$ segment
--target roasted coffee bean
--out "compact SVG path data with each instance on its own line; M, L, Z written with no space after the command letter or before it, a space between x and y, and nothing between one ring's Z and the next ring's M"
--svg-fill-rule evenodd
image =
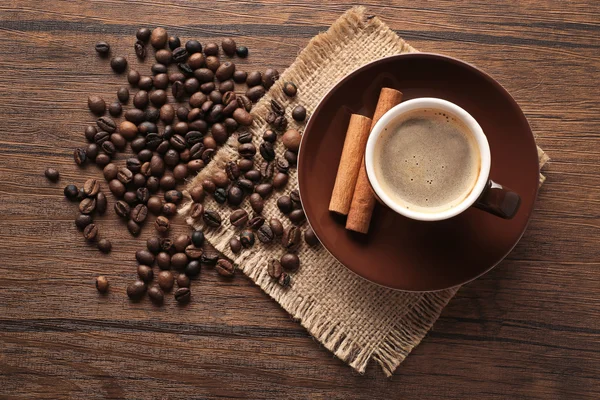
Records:
M269 221L269 225L275 237L279 237L283 235L284 229L282 224L280 220L276 218L271 218Z
M89 160L95 160L97 157L100 151L98 145L94 143L91 143L87 146L86 151L86 155Z
M240 132L238 135L238 142L241 144L250 144L252 141L252 133L248 131L243 131L245 132Z
M319 240L311 227L308 227L304 232L304 239L306 243L310 246L314 246L320 243Z
M147 290L148 296L154 304L159 305L163 303L164 299L164 295L162 291L159 287L154 285L155 286L152 286Z
M214 193L216 189L216 186L213 180L211 179L206 179L202 182L202 186L205 191L209 193Z
M186 61L188 57L188 51L183 47L179 47L179 46L173 49L172 58L174 62L178 63L182 63Z
M149 39L151 35L151 30L147 28L139 28L136 33L136 38L145 42L147 42Z
M272 192L273 188L273 185L269 183L264 183L257 185L255 188L255 192L259 194L263 199L267 198Z
M188 169L186 165L184 164L178 164L180 165L176 165L173 169L173 175L176 181L180 182L184 181L188 174Z
M218 44L214 43L208 43L204 48L204 53L208 56L217 56L219 52L219 48ZM200 48L201 49L194 52L198 52L202 51L202 50L201 46L197 45L193 43L196 49ZM190 43L190 41L189 40L186 44L186 48L188 47L188 43ZM189 49L187 50L191 52ZM191 41L194 42L196 41Z
M126 146L127 142L125 138L119 133L114 133L110 135L110 140L114 145L117 150L124 150Z
M163 204L161 199L157 196L152 196L148 199L147 204L148 210L153 214L158 216L161 212L163 208Z
M64 196L68 199L72 201L76 200L79 193L79 189L74 185L71 184L64 187Z
M211 148L208 148L204 150L202 154L202 161L205 163L203 164L208 164L212 159L215 153L215 150Z
M192 160L196 160L201 159L203 153L205 149L203 143L195 143L190 149L190 157Z
M147 178L146 182L146 186L151 193L154 193L158 191L159 187L159 181L157 177L151 176Z
M150 37L150 42L153 47L157 49L161 49L162 48L166 45L168 38L167 32L164 28L160 27L157 27L152 30Z
M132 181L133 177L133 173L127 167L123 167L119 169L117 174L117 178L121 183L126 184L130 183Z
M108 291L109 287L109 283L107 278L103 276L98 276L96 279L96 283L95 283L97 291L104 294Z
M284 214L289 214L293 209L293 205L289 196L285 195L280 197L279 197L277 201L277 205L280 211Z
M289 162L284 158L278 158L275 163L277 168L279 172L286 174L288 173L290 166Z
M197 92L200 87L200 83L199 82L195 77L191 77L191 78L186 79L184 83L184 88L187 94L192 94L196 92Z
M201 270L201 266L200 262L196 260L192 260L186 266L184 271L187 276L191 278L195 278L200 274Z
M129 98L129 90L125 87L120 87L117 92L117 97L120 102L123 103L123 104L128 102Z
M259 71L253 71L247 74L246 84L250 87L253 87L261 84L262 82L262 73Z
M240 174L240 170L239 167L236 162L232 161L231 161L226 164L225 170L226 174L229 179L229 180L233 181L239 178Z
M129 232L134 236L138 236L140 234L141 230L141 226L134 221L133 220L129 220L127 223L127 227Z
M145 91L149 91L153 86L153 78L149 76L141 76L139 80L138 85L139 89Z
M132 157L126 160L126 169L133 173L139 173L141 169L142 164L138 158Z
M183 143L184 147L187 142L187 146L191 147L197 144L202 142L205 135L202 132L198 131L190 131L185 134L184 145ZM176 147L175 145L173 146L180 149L181 143L176 143ZM171 142L175 140L175 136L171 138ZM176 139L177 141L182 136L176 135L180 137Z
M269 129L264 132L262 137L265 142L273 144L277 139L277 135L273 130Z
M211 265L215 265L217 262L219 258L220 254L219 252L213 249L207 249L202 255L200 259L201 263L204 264Z
M147 265L140 264L137 268L137 273L140 279L141 280L146 283L150 283L153 279L154 275L153 271L151 267Z
M194 75L194 70L186 63L178 63L177 66L180 72L186 77L190 77Z
M94 137L97 132L97 131L96 127L92 125L89 125L85 128L84 133L86 138L89 142L93 142L94 141Z
M139 224L143 223L146 219L147 218L148 210L147 206L143 204L138 204L131 210L130 219Z
M283 86L283 91L287 96L291 97L295 97L297 93L297 86L292 82L286 81Z
M291 278L287 273L283 272L282 273L277 282L280 286L285 287L289 287L291 283Z
M253 193L249 198L249 202L253 210L256 214L260 214L264 208L264 201L262 197L257 193Z
M98 230L97 226L93 223L92 223L88 225L83 229L83 236L86 240L90 242L95 240L96 239L98 234Z
M239 70L236 70L233 75L233 79L235 82L236 83L245 83L247 78L247 73L243 71Z
M230 78L219 83L218 89L220 93L224 94L230 92L230 93L234 93L235 85L234 81ZM224 99L222 102L225 105L229 104L230 102L225 103Z
M281 266L287 271L293 272L297 271L300 265L300 261L298 256L296 254L292 253L283 254L280 260Z
M288 122L285 116L283 115L281 116L277 116L274 121L272 125L273 127L279 131L283 131L287 128L288 124Z
M285 107L278 102L274 99L272 99L271 102L271 108L274 113L278 115L284 115L285 113Z
M111 156L115 154L117 150L114 144L110 141L105 141L101 146L102 150L108 155Z
M300 122L305 120L306 116L306 110L304 106L298 105L292 111L292 118L295 120Z
M225 54L231 57L235 56L236 50L236 44L234 40L230 38L227 38L222 41L221 46Z
M139 40L135 42L134 47L134 51L136 55L139 59L144 60L146 57L147 52L144 44L145 43L140 40Z
M183 193L177 190L168 190L164 195L164 197L165 201L177 204L183 199Z
M168 238L161 238L161 247L163 251L167 252L171 252L173 249L173 243L172 239Z
M254 163L252 160L248 159L241 159L239 160L238 161L238 165L240 169L241 172L246 172L250 170L254 167Z
M118 179L114 179L109 182L109 189L113 194L115 197L119 198L123 197L124 193L125 193L126 189L122 182L121 183Z
M172 203L164 203L162 207L162 212L165 216L170 217L168 216L173 216L177 214L177 208L176 204Z
M269 111L266 116L265 119L267 123L273 125L275 121L278 116L279 115L272 111Z
M111 58L110 64L111 68L117 73L121 73L125 71L127 67L127 61L124 57L118 56Z
M182 138L189 130L189 125L185 122L180 121L173 125L173 134L169 140L171 140L172 139L174 135L180 135ZM183 148L178 147L182 149L186 147L183 147Z
M176 115L180 122L187 121L188 116L190 111L187 107L183 106L179 106L176 111Z
M104 113L106 109L106 103L101 97L93 95L88 97L88 108L95 114L100 115L104 114Z
M207 68L214 72L216 72L220 66L220 61L218 57L214 56L208 56L205 61L206 67Z
M181 81L177 81L172 84L172 89L171 87L173 97L178 100L183 98L185 94L185 88L184 83L180 82Z
M215 72L215 76L220 82L230 79L235 71L235 64L231 62L227 61L219 66Z
M274 160L275 156L275 152L273 144L270 142L262 142L260 145L259 150L261 155L266 161L270 161Z
M215 228L220 226L221 224L221 217L218 212L211 210L205 210L203 217L204 222L207 226Z
M151 71L154 75L165 74L169 71L168 70L167 65L158 62L154 64L153 64L151 68Z
M249 217L248 218L248 213L243 209L237 209L230 214L230 224L236 227L241 227L245 225L248 221Z
M146 284L143 282L138 280L128 285L126 291L128 296L132 301L136 301L141 299L146 291Z
M160 238L156 237L151 237L147 239L147 248L150 252L154 254L158 254L160 251Z
M84 193L83 188L80 188L76 199L77 201L81 201L86 198L85 191Z
M93 222L93 220L92 216L85 214L79 214L76 218L75 220L75 224L78 229L83 230L85 227Z
M75 163L79 166L83 165L87 160L86 150L82 148L78 148L74 150L74 159Z
M256 153L256 148L254 144L250 143L243 143L238 146L238 151L240 155L241 156L245 158L253 158Z
M109 113L114 117L117 117L121 115L122 111L122 106L120 102L116 101L116 102L111 103L108 108Z
M100 167L102 168L109 163L110 163L111 159L111 158L109 155L105 154L101 153L103 154L98 154L95 159L95 163Z
M45 175L47 179L53 182L54 182L58 181L59 177L59 171L53 168L47 168L45 171Z
M228 135L227 131L224 126L220 123L214 123L211 129L212 138L213 137L217 143L221 145L225 143L228 139Z
M205 64L205 59L204 55L200 52L192 54L188 57L187 63L193 70L198 69L204 66Z
M163 105L167 102L167 95L165 91L160 89L158 90L154 90L150 95L150 100L155 106L160 108Z
M134 206L138 202L136 194L134 191L128 191L124 194L123 199L123 200L129 204L130 206Z
M139 109L145 109L147 106L149 101L148 92L144 90L139 90L134 97L133 102L134 106Z
M240 252L242 248L242 246L241 242L238 238L234 237L232 238L231 238L229 243L230 249L234 254L236 254Z
M182 252L178 252L180 253L176 253L171 256L171 266L176 269L179 270L183 270L189 261L189 260L186 254Z
M173 288L174 284L174 279L173 274L169 271L162 271L158 274L157 281L157 282L160 288L165 291L169 291Z
M254 234L251 230L247 229L242 231L240 235L240 239L241 243L244 248L250 248L254 245L255 241L255 236Z
M265 95L265 88L261 86L255 86L248 89L245 94L246 97L253 102L256 102Z
M164 156L164 161L166 165L172 168L178 164L179 162L180 157L178 152L177 151L173 149L168 149ZM169 142L165 142L163 143L167 143Z
M227 191L223 188L217 188L214 194L214 198L216 202L220 204L224 204L227 200Z
M191 243L191 237L187 235L183 234L178 236L174 239L173 244L174 247L177 252L184 252L185 248Z
M189 288L187 287L180 287L180 288L176 290L174 296L176 301L181 304L187 304L190 300L191 296L191 292Z
M198 230L197 230L193 232L191 238L192 243L197 247L201 247L203 245L204 241L204 235L202 231Z
M267 271L269 276L274 279L279 279L282 274L282 268L281 264L278 260L274 259L270 259L272 260L269 260L268 267Z
M295 209L296 208L302 208L301 200L300 197L299 192L297 189L290 191L290 198Z
M290 165L296 165L297 163L297 153L287 150L284 154L284 158L288 161Z
M131 69L130 69L128 73L127 78L128 82L133 86L138 85L139 82L141 77L138 71Z
M100 55L102 56L106 56L110 51L110 46L108 43L104 42L101 41L101 42L96 43L95 48L96 52Z
M282 137L282 141L285 147L290 151L297 152L299 148L301 140L301 136L299 132L295 129L291 129L286 131Z
M163 175L165 170L165 165L163 160L159 156L155 155L151 158L150 163L150 171L153 176L155 176L159 177Z
M96 196L96 209L97 213L101 215L104 214L107 208L107 199L103 192L99 192Z
M184 137L178 134L174 134L170 139L169 142L172 147L177 151L182 151L187 147L186 140Z
M196 77L201 84L209 82L213 82L214 78L214 72L211 70L207 68L200 68L195 70L193 75Z
M160 117L160 113L159 109L155 108L149 108L145 110L145 117L147 121L152 123L155 124L157 123Z
M105 131L98 131L94 136L94 140L95 144L100 145L110 139L110 133L109 133Z
M185 45L185 48L189 54L200 53L202 52L202 45L196 40L188 40Z
M248 223L249 228L254 229L252 230L257 230L262 226L264 225L265 220L263 217L259 216L256 216L251 219L250 220Z
M236 95L236 97L239 107L240 108L248 112L251 111L252 107L252 101L247 97L243 95Z
M138 109L130 109L125 112L124 116L127 121L122 121L119 127L119 131L123 136L129 140L132 140L137 135L138 131L136 126L142 123L145 119L145 114L142 110Z
M286 174L281 172L278 172L273 178L272 184L275 189L280 189L286 186L290 177Z
M159 232L163 233L168 231L170 227L170 225L169 221L166 217L160 216L156 218L155 225L155 229Z
M242 189L237 186L233 185L229 188L229 189L227 193L227 200L230 206L238 206L242 203L244 196Z
M198 203L195 203L191 206L190 211L190 217L195 219L200 218L201 218L204 212L204 208L202 204Z
M288 217L289 217L290 221L294 223L295 224L302 224L306 219L304 211L301 209L296 209L292 211L291 211Z
M184 251L186 255L189 259L199 259L203 256L203 251L201 247L199 246L192 245L188 245L184 250Z
M235 270L235 268L233 264L229 261L225 259L218 259L217 263L215 268L219 275L226 277L230 277L234 276Z
M228 186L229 183L229 179L227 175L224 171L218 171L213 174L212 179L216 186L220 188L224 188Z
M188 277L184 274L179 274L176 279L178 287L181 288L189 288L191 282L190 281L189 277Z
M96 199L94 198L85 198L80 202L79 207L79 211L83 214L90 214L95 210L96 206Z
M169 78L167 74L165 73L159 73L161 74L157 74L154 78L154 85L156 89L163 89L161 90L167 89L169 82Z
M239 179L239 180L235 182L235 185L239 187L245 194L249 194L253 193L254 189L254 185L251 180L245 179Z
M198 119L193 121L189 123L189 130L192 131L198 131L202 133L202 134L206 134L208 131L208 124L206 121Z
M205 115L204 111L200 108L195 108L191 110L190 110L188 114L187 115L187 120L191 122L192 121L194 121L198 119L203 119Z
M245 46L238 46L236 49L236 54L241 58L246 58L248 55L249 51L247 47Z
M224 108L222 104L214 104L212 108L210 110L206 117L207 122L212 123L218 122L222 120L223 118L223 110ZM219 93L217 92L211 92L211 96L212 94L213 93Z
M175 111L172 105L168 104L165 104L160 108L159 115L160 120L164 122L165 124L169 124L172 123L175 117Z
M301 233L300 229L294 226L291 226L285 230L282 237L282 246L289 251L293 251L297 250L301 243Z
M257 232L257 236L260 241L264 243L268 243L272 242L275 236L273 232L268 224L264 224L259 228Z
M162 251L157 254L156 258L157 264L161 270L166 270L170 269L171 265L170 261L171 257L167 252L163 251Z
M135 256L137 261L141 264L150 266L153 265L153 264L155 260L155 256L149 251L144 249L142 250L137 250Z
M112 246L111 242L107 239L102 239L97 242L97 246L100 251L106 254L111 252Z
M279 73L276 69L268 68L262 76L262 83L265 88L265 89L269 89L279 78Z

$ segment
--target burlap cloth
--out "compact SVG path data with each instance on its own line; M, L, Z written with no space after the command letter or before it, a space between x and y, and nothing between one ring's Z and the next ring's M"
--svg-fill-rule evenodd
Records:
M266 246L259 242L252 248L236 255L231 252L228 244L231 237L239 233L229 222L230 207L219 205L209 195L204 203L205 208L218 210L223 218L223 225L216 230L203 226L202 220L192 220L189 216L190 202L183 206L180 212L195 229L203 228L208 240L220 251L233 260L239 268L306 328L324 346L359 372L364 372L370 359L374 359L389 376L426 334L458 288L431 293L414 294L387 289L366 281L351 272L333 258L322 246L310 247L303 245L298 252L301 262L300 270L293 274L291 288L283 288L267 275L267 261L272 258L279 258L284 251L278 242ZM348 11L333 24L328 31L313 38L304 50L253 110L255 122L250 128L257 147L268 124L264 121L272 97L286 105L291 128L296 125L289 114L295 104L304 104L310 116L320 100L336 82L355 69L369 62L390 55L416 51L377 18L369 18L361 6ZM235 134L219 151L213 161L189 183L188 189L199 184L227 162L238 158ZM289 222L276 207L276 198L298 188L296 169L290 171L290 181L285 190L269 197L262 215L268 219L273 216L278 217L284 224ZM299 89L298 95L291 100L282 94L282 84L286 81L296 82ZM546 162L547 156L539 149L540 167ZM279 158L283 155L283 145L278 141L276 147ZM242 206L251 214L251 208L246 200ZM544 179L540 174L540 185Z

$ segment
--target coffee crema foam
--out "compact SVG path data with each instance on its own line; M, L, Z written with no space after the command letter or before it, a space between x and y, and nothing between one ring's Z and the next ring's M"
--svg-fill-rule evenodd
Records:
M389 123L376 142L374 153L374 169L377 180L383 191L397 204L410 210L427 213L443 212L459 204L471 193L478 179L481 163L480 156L476 140L470 129L452 115L435 109L419 109L405 114Z

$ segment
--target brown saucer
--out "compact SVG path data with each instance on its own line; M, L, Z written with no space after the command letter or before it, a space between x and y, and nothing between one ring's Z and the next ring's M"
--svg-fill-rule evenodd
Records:
M323 99L311 117L303 136L298 160L299 189L308 221L327 250L348 268L364 278L387 287L409 291L427 291L440 290L465 283L488 271L503 259L519 241L530 219L537 193L539 173L536 145L529 125L519 106L504 88L489 76L472 66L455 59L435 54L413 53L381 59L356 70L338 83ZM390 87L403 91L405 100L420 97L437 97L453 102L466 110L479 122L489 141L492 157L490 178L516 191L522 198L521 208L513 220L504 220L473 208L452 219L436 222L418 222L402 217L380 204L376 206L368 236L353 233L344 229L345 219L328 212L328 206L351 112L372 117L381 87Z

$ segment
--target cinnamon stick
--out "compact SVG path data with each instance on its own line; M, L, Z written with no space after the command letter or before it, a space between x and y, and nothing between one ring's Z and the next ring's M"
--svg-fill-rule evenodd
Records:
M347 131L340 161L332 194L328 210L343 215L348 215L360 168L362 158L366 145L372 122L371 118L356 114L352 114L350 120Z
M369 183L364 162L364 153L360 168L346 224L346 229L366 234L368 231L372 215L376 200ZM372 121L371 130L381 117L389 110L401 102L402 98L402 92L389 88L382 88L380 94L376 109Z

